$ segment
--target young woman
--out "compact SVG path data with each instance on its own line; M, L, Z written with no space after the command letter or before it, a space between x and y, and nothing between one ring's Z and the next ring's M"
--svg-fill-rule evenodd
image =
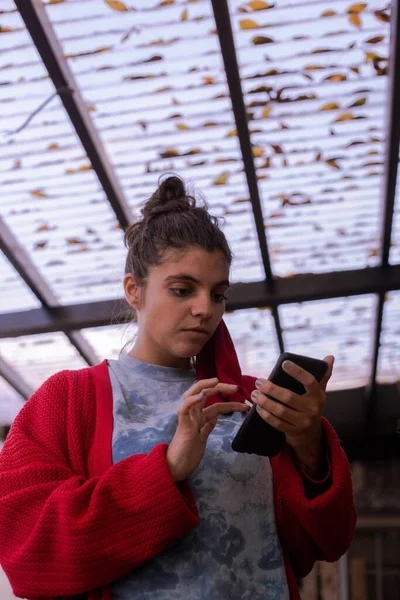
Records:
M49 378L26 404L15 421L0 457L0 561L17 596L31 599L82 598L109 600L204 600L299 600L296 579L307 575L316 560L336 560L349 548L356 522L349 465L332 428L322 417L326 384L332 369L333 357L326 357L330 372L321 385L295 365L286 364L287 371L306 386L307 396L298 396L266 381L242 376L233 344L222 319L229 285L230 249L215 219L186 194L182 180L172 176L164 181L143 209L143 219L129 227L124 238L128 248L124 284L125 296L138 321L138 335L132 350L118 360L108 360L95 367L74 371L63 371ZM248 408L244 401L251 396L264 420L287 434L285 449L273 459L233 452L230 444Z

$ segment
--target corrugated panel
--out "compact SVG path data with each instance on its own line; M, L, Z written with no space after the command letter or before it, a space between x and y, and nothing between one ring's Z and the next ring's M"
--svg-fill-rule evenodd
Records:
M241 367L244 374L267 378L271 371L280 353L277 340L275 328L270 309L258 309L254 308L237 311L225 315L225 320L235 345Z
M384 309L382 325L381 343L378 362L377 379L378 383L393 383L400 382L400 291L392 291L387 294Z
M328 389L344 389L366 385L369 381L372 365L373 338L375 321L376 305L376 297L372 295L323 300L292 305L285 305L280 308L280 312L283 335L286 350L299 354L311 356L322 359L332 353L335 357L334 372Z
M41 304L21 278L7 259L0 251L0 285L1 289L0 300L0 313L12 312L39 308Z
M17 338L1 339L1 354L10 366L34 389L38 387L49 377L55 373L64 369L78 369L87 367L87 363L83 360L74 347L62 333L51 333L53 334L42 335L22 336Z
M92 328L81 330L82 335L91 346L95 349L96 353L100 360L109 359L118 359L121 351L126 344L130 344L126 350L129 351L131 347L130 341L134 339L137 331L137 326L133 323L131 324L117 325L111 326Z
M25 249L61 303L75 303L121 296L120 280L125 254L121 239L121 231L116 228L116 219L83 150L59 99L55 98L24 127L24 122L55 91L18 12L14 11L2 13L1 54L0 72L1 88L0 110L3 118L0 125L0 181L1 187L0 210L5 222Z
M251 120L252 140L260 157L256 159L274 271L277 275L359 268L377 264L377 256L383 161L389 31L389 14L386 2L376 1L355 4L340 0L335 2L278 0L274 2L243 2L231 0L231 10L246 103Z
M397 184L396 186L395 201L391 241L391 246L389 256L389 260L390 264L400 264L400 182L400 168L398 171ZM399 157L399 167L400 165L400 155Z
M130 11L113 11L107 3L94 0L75 0L71 2L48 6L48 12L72 69L86 100L93 110L92 115L129 202L136 214L139 205L155 190L159 176L166 171L176 171L196 187L209 201L213 213L226 219L224 228L236 255L233 279L247 281L263 278L263 272L251 208L248 195L225 75L210 2L184 2L164 3L139 0Z
M22 407L24 403L24 401L19 395L4 379L0 377L0 426L11 424Z

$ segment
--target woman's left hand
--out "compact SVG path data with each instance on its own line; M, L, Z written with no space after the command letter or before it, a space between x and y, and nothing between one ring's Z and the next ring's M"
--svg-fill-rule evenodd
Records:
M278 386L265 379L258 379L256 383L257 390L252 394L252 400L258 407L258 412L263 419L272 426L286 434L287 443L292 447L300 461L312 471L317 471L321 461L322 445L322 433L321 418L325 402L326 387L332 373L334 356L328 356L323 359L328 365L327 371L320 383L309 373L293 363L285 361L283 368L288 374L302 383L306 390L306 394L299 395ZM279 401L272 400L269 396Z

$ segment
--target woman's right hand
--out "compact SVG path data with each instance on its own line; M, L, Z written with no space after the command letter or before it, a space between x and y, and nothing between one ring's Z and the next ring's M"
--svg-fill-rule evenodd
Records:
M218 382L217 378L197 381L184 395L184 401L178 412L178 426L175 434L168 448L166 456L169 469L175 482L180 482L187 478L199 465L204 454L208 438L217 423L219 415L234 412L245 412L250 409L246 404L235 402L225 402L217 403L205 408L206 403L208 398L219 393L229 395L237 392L237 386Z

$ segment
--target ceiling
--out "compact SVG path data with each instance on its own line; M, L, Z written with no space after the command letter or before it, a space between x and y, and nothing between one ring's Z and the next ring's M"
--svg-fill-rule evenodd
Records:
M220 218L235 256L232 275L234 284L226 318L245 372L267 376L282 349L318 357L335 353L336 363L328 409L349 438L393 434L400 404L396 383L400 373L400 186L396 187L399 157L400 69L399 3L305 0L245 1L231 0L57 0L0 0L0 399L0 422L10 424L26 398L51 374L63 368L79 368L116 356L135 328L120 323L124 259L123 230L138 215L141 204L154 190L161 174L172 171L181 175L193 191L208 200L211 212Z

